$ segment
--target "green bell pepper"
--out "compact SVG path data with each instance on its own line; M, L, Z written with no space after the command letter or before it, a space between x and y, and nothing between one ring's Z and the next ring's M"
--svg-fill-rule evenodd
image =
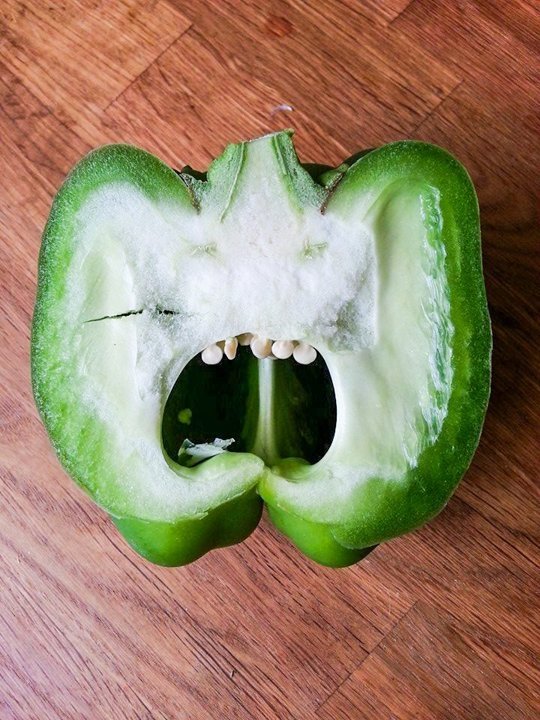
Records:
M32 379L36 402L54 447L65 469L109 514L129 543L143 556L162 565L184 565L212 549L244 540L258 524L264 500L271 521L311 559L335 567L355 563L377 544L420 526L442 510L469 464L478 442L489 395L491 336L482 272L478 210L474 188L464 168L441 148L408 140L361 153L336 169L300 165L289 132L282 132L228 147L205 173L172 170L152 155L129 145L110 145L91 152L71 172L55 198L43 238L32 337Z

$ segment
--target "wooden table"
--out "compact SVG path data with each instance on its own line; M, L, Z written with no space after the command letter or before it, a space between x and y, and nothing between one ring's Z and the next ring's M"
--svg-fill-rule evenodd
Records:
M538 717L538 636L535 632L538 508L538 236L535 226L535 193L538 189L537 85L533 84L539 25L532 1L321 0L305 1L158 0L151 2L4 0L0 11L1 137L0 269L1 273L0 518L0 720L219 719L341 720L401 718L486 720ZM264 522L244 545L211 553L192 566L176 569L155 568L137 557L122 541L105 516L60 470L37 415L29 386L29 336L40 236L52 197L68 168L94 145L126 140L151 150L173 165L203 167L228 143L285 127L294 127L302 160L336 163L356 150L404 137L422 138L446 146L469 168L478 189L482 211L485 267L495 341L493 393L482 442L471 468L446 510L429 527L379 548L358 566L339 571L315 567Z

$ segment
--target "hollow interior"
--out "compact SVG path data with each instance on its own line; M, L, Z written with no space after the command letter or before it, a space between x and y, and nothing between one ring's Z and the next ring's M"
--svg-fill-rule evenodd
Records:
M299 458L309 463L315 463L325 455L333 439L336 425L336 402L332 381L324 359L319 355L310 365L301 365L294 360L256 359L249 348L240 347L235 361L224 360L217 365L205 365L198 355L190 361L179 376L166 402L162 420L162 438L164 451L174 462L179 462L179 451L185 440L197 445L214 443L215 439L235 440L227 449L232 452L248 452L256 454L269 465L280 459L292 457Z

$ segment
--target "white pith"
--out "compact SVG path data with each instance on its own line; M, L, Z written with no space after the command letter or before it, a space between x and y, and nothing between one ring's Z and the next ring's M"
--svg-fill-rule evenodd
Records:
M190 471L165 458L161 445L161 421L164 404L180 372L192 357L224 339L220 354L227 353L226 342L248 331L258 338L293 338L301 342L301 353L312 345L323 355L333 380L337 406L336 434L328 454L313 468L308 482L291 482L277 473L271 480L280 494L310 511L334 498L336 518L356 485L373 476L399 481L408 467L414 466L423 447L437 437L446 413L452 374L450 347L452 329L445 289L444 250L429 239L438 231L427 224L438 217L436 193L416 186L396 192L394 199L366 197L351 206L330 206L325 215L312 206L299 210L290 199L270 142L263 139L248 146L246 161L229 210L223 217L203 205L202 212L151 201L133 187L119 184L99 189L85 204L77 217L76 251L69 272L68 291L62 311L65 322L63 361L73 366L73 386L65 390L110 429L111 454L107 461L115 466L115 481L128 489L125 513L164 520L207 510L217 502L242 492L262 470L262 463L235 467L219 456ZM96 320L142 310L140 314L111 319ZM281 345L284 354L298 350ZM332 509L323 518L332 522Z

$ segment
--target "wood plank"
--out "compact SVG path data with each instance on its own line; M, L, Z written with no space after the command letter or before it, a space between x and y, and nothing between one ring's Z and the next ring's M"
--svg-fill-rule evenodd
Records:
M302 157L337 163L357 150L380 143L411 131L461 80L431 56L416 47L414 60L406 40L397 36L384 53L382 32L345 6L338 15L332 3L317 7L305 3L275 4L275 14L283 13L289 25L279 38L269 26L264 4L240 4L233 13L227 12L228 4L219 2L213 5L213 13L207 12L207 3L196 0L191 4L190 16L195 21L192 29L177 42L108 109L107 116L120 127L129 127L129 138L134 141L141 137L151 138L151 147L157 148L167 160L176 152L182 158L202 155L205 165L227 140L238 140L289 125L302 131L297 140ZM349 59L358 46L359 36L366 47L353 74L349 70ZM198 148L198 128L206 127L206 153ZM292 113L272 115L272 110L283 103L295 109ZM219 18L220 33L211 32L215 17ZM314 54L314 64L299 62L304 57L310 57ZM267 50L263 57L259 50L265 43Z
M80 0L64 4L28 3L6 0L0 20L3 41L0 47L0 59L57 118L69 127L75 128L84 139L93 143L99 143L99 113L111 102L176 39L182 35L189 26L189 20L163 0L149 3L130 0L115 2Z
M459 623L442 608L419 601L414 607L369 657L321 708L318 714L321 720L370 720L375 717L399 718L403 720L458 720L472 718L506 718L510 720L520 720L537 716L540 709L540 698L533 687L529 694L500 668L500 661L505 647L488 647L463 623Z
M284 98L262 81L243 72L232 73L221 55L198 33L190 31L158 59L107 111L107 116L115 125L124 129L124 134L130 142L137 144L143 143L176 168L188 164L197 167L207 167L212 158L219 154L227 143L269 132L277 127L271 112ZM200 134L201 127L206 127L207 132ZM286 115L287 124L292 115Z
M59 120L49 106L42 103L28 89L22 81L0 61L0 127L3 137L12 139L23 156L33 169L39 173L44 183L52 193L56 190L69 170L80 157L91 149L90 145L82 141L80 137ZM16 189L17 185L9 184L9 188ZM6 161L8 156L4 150ZM44 225L41 218L40 226Z
M461 74L469 77L491 76L489 80L495 97L507 87L511 90L512 82L525 78L533 79L538 73L537 53L540 24L537 6L524 0L503 0L493 3L482 0L467 0L457 3L422 0L413 0L399 15L392 24L392 31L409 37L415 44L432 48L441 60Z
M382 3L375 0L364 0L360 4L354 0L345 0L345 4L353 11L362 14L376 22L386 25L395 20L406 8L410 4L411 0L389 0ZM334 13L339 12L339 7L335 7Z
M537 575L538 547L534 539L522 531L519 536L484 518L458 497L454 497L443 513L430 524L408 537L394 542L394 553L388 555L382 572L393 577L393 584L416 597L440 606L476 633L480 642L504 648L504 655L498 663L499 671L513 677L515 682L527 693L534 689L538 671L538 618L535 611L540 596L534 580ZM538 507L531 520L538 526Z
M379 573L387 576L395 587L398 576L402 591L422 600L395 627L352 675L319 710L320 717L328 720L385 717L409 718L534 717L539 706L538 621L536 610L539 598L533 579L537 576L537 546L521 531L518 537L483 519L465 503L455 497L442 515L425 528L411 536L389 543L394 550L386 556ZM539 512L536 505L536 514L528 519L538 529Z

